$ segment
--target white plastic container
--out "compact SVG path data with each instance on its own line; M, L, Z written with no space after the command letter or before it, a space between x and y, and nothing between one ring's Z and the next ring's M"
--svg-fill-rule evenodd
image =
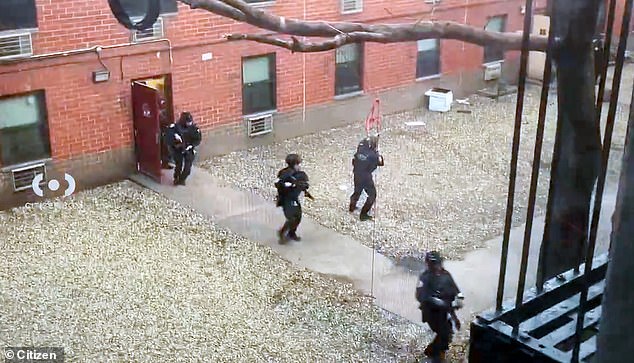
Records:
M444 112L448 112L451 108L453 101L453 92L449 90L440 88L433 88L424 93L429 97L429 104L428 109L431 111Z

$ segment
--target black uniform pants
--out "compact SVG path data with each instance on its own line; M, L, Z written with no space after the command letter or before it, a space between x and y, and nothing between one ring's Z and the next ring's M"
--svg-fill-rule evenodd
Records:
M286 233L291 236L295 236L298 227L301 222L302 216L302 211L300 203L297 201L285 201L282 205L283 210L286 220L281 230L281 235L286 235Z
M436 356L443 352L448 350L452 338L453 332L451 322L447 313L443 311L433 311L426 320L430 328L436 335L430 345L433 355Z
M179 181L185 181L190 174L193 163L195 156L193 150L186 151L184 152L176 149L173 155L175 163L174 176L174 180Z
M350 210L352 211L356 209L356 205L363 191L365 191L367 198L361 210L361 214L368 214L376 200L376 190L374 182L372 177L372 173L367 175L354 175L354 191L350 198Z

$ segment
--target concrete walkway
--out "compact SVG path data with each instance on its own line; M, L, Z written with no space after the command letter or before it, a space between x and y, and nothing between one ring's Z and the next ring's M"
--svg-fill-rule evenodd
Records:
M132 180L169 198L190 207L219 224L249 239L271 248L284 258L296 265L343 281L350 282L362 293L374 296L376 305L417 323L421 321L417 302L414 297L417 275L397 265L390 259L372 250L348 236L340 234L319 224L305 216L300 227L301 242L290 242L284 245L278 244L276 230L284 221L283 212L272 203L252 193L221 186L215 178L203 169L195 167L186 187L175 187L171 185L171 179L165 174L161 185L142 175L133 175ZM453 275L457 283L465 295L465 308L458 312L466 328L472 314L489 309L495 302L500 260L501 238L488 241L487 247L467 254L463 261L446 261L445 266ZM509 252L506 297L515 295L524 228L517 228L512 231ZM599 253L607 250L611 216L615 201L615 192L609 192L605 198L599 237ZM533 229L533 241L530 253L527 286L533 285L539 248L536 242L541 238L544 223L535 221ZM374 275L372 270L374 256Z

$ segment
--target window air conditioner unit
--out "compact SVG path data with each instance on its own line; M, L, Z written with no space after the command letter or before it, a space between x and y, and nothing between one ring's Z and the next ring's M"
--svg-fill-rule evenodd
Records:
M38 163L30 165L16 168L11 170L12 176L13 186L14 192L17 192L30 189L32 188L32 182L36 175L41 174L43 175L43 180L46 180L46 167L44 163Z
M152 27L142 31L132 31L132 42L141 42L149 40L159 39L164 37L164 25L163 18L159 17ZM136 23L142 20L142 18L136 18L131 20Z
M361 12L363 9L363 5L362 0L341 0L341 13L344 14L348 14Z
M425 3L430 4L438 4L442 1L440 0L425 0Z
M247 124L247 132L249 137L253 137L266 134L273 132L273 114L267 114L265 115L261 115L249 117L246 118Z
M31 33L19 33L21 34L0 35L0 60L14 59L17 58L29 57L33 55L33 50Z
M484 74L484 80L487 81L495 80L500 78L502 73L502 66L500 62L496 63L485 65Z

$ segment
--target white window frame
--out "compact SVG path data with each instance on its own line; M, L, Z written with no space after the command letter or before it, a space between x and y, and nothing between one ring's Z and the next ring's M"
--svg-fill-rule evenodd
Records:
M425 39L416 41L417 50L416 57L416 80L425 80L429 79L438 78L442 75L442 60L441 47L441 43L440 39L435 39L431 38L431 39ZM435 47L434 47L438 62L438 72L433 74L425 75L419 77L418 75L419 67L418 69L419 57L421 52L420 47L420 43L426 41L430 41L432 40L435 42Z
M27 104L36 103L43 108L37 107L37 112L41 118L36 124L40 130L39 137L40 137L39 141L44 144L47 144L44 151L44 155L37 156L33 159L24 161L14 160L7 160L7 155L4 155L0 160L0 165L3 169L1 171L7 168L13 169L25 165L29 165L36 161L47 160L52 157L52 150L50 126L50 119L46 102L46 93L42 88L28 93L3 96L0 101L15 100L24 99ZM15 127L23 124L8 126L4 123L2 129ZM46 130L46 134L42 135L42 129L43 125ZM20 121L23 121L23 113L20 119Z
M278 90L278 76L277 72L278 70L277 61L278 57L276 52L262 54L254 56L243 57L241 61L241 86L242 108L243 117L252 117L269 114L277 112L278 103L279 99L277 94ZM268 78L266 82L272 83L271 95L273 104L271 109L263 110L252 110L254 107L250 107L248 111L245 111L245 86L250 83L245 83L244 76L244 68L246 63L250 60L256 60L262 58L266 58L268 62Z

